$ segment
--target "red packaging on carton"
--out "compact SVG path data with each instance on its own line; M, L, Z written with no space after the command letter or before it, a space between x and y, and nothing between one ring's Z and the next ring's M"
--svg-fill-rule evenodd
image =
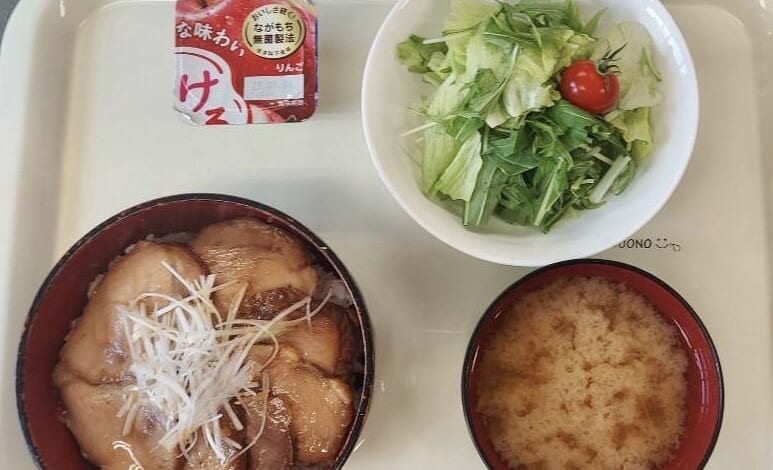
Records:
M311 0L176 0L175 38L176 74L174 89L175 108L195 124L203 125L294 122L306 120L314 113L317 103L317 27L316 10Z

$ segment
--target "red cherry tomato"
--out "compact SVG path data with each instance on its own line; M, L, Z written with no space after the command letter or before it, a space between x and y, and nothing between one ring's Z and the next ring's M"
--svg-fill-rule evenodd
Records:
M560 90L563 98L580 108L595 114L602 114L612 109L619 97L619 82L617 76L613 74L605 74L599 71L596 63L591 60L582 60L573 63L565 70L561 77Z

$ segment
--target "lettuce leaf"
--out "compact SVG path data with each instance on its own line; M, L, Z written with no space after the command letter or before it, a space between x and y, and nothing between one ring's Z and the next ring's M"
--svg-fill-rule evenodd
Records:
M408 39L398 44L397 49L397 54L400 61L410 72L419 73L431 72L430 62L437 63L438 59L443 61L448 47L443 43L425 44L423 37L416 35L411 35ZM439 57L435 56L439 53Z
M425 81L438 87L448 76L451 72L451 68L447 54L448 49L445 43L437 43L425 44L423 37L416 35L411 35L408 39L398 44L397 49L398 60L411 72L422 74Z
M651 51L652 40L647 31L641 24L630 22L624 22L612 26L606 33L605 37L596 48L592 58L599 59L609 52L622 48L615 63L619 67L620 97L618 103L618 108L624 110L633 110L644 107L653 107L660 103L663 97L657 86L661 80L661 75L655 66Z
M651 112L650 108L645 107L634 110L617 110L608 114L605 118L608 122L621 131L624 139L628 143L631 154L636 161L640 162L650 154L653 144L652 128L650 116Z
M509 116L513 118L517 118L524 115L529 112L549 107L560 98L560 94L550 85L541 83L527 72L518 71L508 82L503 94L503 99L504 107Z
M466 99L469 91L462 82L458 81L454 75L452 74L441 84L429 100L427 107L427 113L429 117L441 118L445 117L457 109Z
M436 183L434 190L445 194L455 200L469 201L476 186L478 174L482 166L481 151L482 140L480 132L475 132L472 136L467 139L460 147L453 159Z
M480 70L490 70L498 80L503 80L508 69L510 50L495 46L486 41L483 31L479 31L470 38L467 42L465 56L465 69L460 79L465 82L472 82Z
M437 194L434 186L438 179L445 171L453 159L458 149L458 145L455 139L438 126L427 129L424 133L424 149L421 168L421 180L422 190L428 195L433 197Z
M560 98L560 94L551 80L554 75L577 59L590 56L590 46L596 41L592 38L568 29L554 28L540 33L541 46L523 46L516 61L514 74L510 79L505 90L503 98L505 109L512 118L518 118L532 111L543 109L551 106Z
M500 9L500 5L496 1L490 0L451 0L450 5L450 14L443 27L444 34L464 31L475 27Z

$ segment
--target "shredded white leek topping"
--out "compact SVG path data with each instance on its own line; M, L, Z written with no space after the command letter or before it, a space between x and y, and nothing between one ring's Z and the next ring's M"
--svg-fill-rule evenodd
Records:
M225 317L218 311L212 299L214 293L231 284L216 284L214 275L202 276L192 281L186 280L166 262L162 264L189 292L183 299L156 293L144 293L129 305L119 307L131 360L129 371L136 381L126 389L125 402L118 414L118 418L125 418L123 432L125 436L131 432L143 407L153 407L164 417L165 434L159 444L167 449L178 448L185 457L202 437L222 463L236 458L256 443L265 426L266 412L263 413L260 431L247 447L221 434L221 419L226 418L237 432L245 427L232 407L239 398L264 393L264 407L268 400L268 375L259 373L276 357L279 349L278 335L316 315L330 298L330 294L313 310L311 297L307 297L280 312L271 320L237 319L236 315L245 293L246 285L236 294ZM248 358L251 347L259 343L273 343L273 353L265 364L257 364ZM290 314L305 309L305 316L292 320L285 320Z
M137 459L132 450L131 445L125 442L121 441L115 441L112 446L114 450L122 450L128 453L128 455L132 463L127 470L145 470L141 463Z

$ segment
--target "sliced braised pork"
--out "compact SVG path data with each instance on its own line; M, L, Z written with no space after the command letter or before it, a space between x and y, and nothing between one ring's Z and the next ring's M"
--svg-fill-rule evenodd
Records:
M55 369L54 380L60 391L63 403L68 410L65 416L66 423L78 442L82 452L89 461L105 470L126 470L141 465L144 469L163 470L175 470L177 449L168 450L159 446L159 441L164 434L162 417L149 408L145 407L141 408L132 427L125 436L123 432L126 419L116 417L124 403L124 394L123 385L117 384L92 385L75 376L60 365Z
M280 336L280 343L290 345L299 352L303 360L316 366L327 374L341 376L350 372L355 348L355 340L352 326L345 309L329 302L314 317L309 324L300 324L288 332Z
M352 395L349 386L339 379L328 377L316 367L302 361L299 353L290 347L283 346L276 357L262 372L269 375L272 394L281 398L289 410L290 428L294 446L295 463L305 465L323 465L331 463L340 449L353 417ZM261 346L258 355L257 363L265 363L265 347Z
M156 293L172 296L186 295L187 290L161 263L166 262L186 279L194 280L205 273L203 268L193 253L185 246L143 241L136 244L135 248L111 267L97 287L79 319L73 328L61 352L61 359L68 369L88 382L94 384L127 379L128 355L124 331L117 307L131 303L141 294Z
M203 229L191 242L192 248L206 264L211 272L217 275L218 284L234 281L232 285L216 293L215 299L219 308L227 312L233 300L242 288L246 288L245 295L239 312L241 316L257 318L265 315L261 308L265 309L265 299L260 300L269 292L279 289L292 289L288 293L299 292L300 298L312 294L318 279L301 242L291 236L281 229L253 219L235 219L214 224Z
M293 462L293 442L291 436L289 411L283 400L276 396L269 396L267 403L265 393L260 393L256 396L243 398L241 400L244 407L245 429L244 440L247 445L255 441L255 445L249 449L249 470L288 470Z

